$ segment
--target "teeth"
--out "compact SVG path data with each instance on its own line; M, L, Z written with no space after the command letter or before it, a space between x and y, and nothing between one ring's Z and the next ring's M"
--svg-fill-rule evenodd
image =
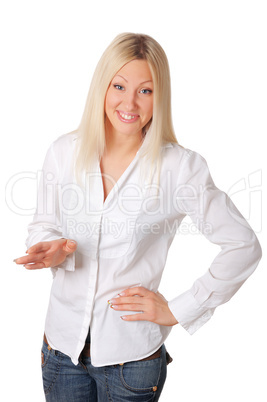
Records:
M132 115L126 115L122 113L120 113L120 116L125 119L128 120L134 119L136 116Z

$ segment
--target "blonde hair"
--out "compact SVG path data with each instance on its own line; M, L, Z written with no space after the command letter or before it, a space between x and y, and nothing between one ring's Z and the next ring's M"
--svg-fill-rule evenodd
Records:
M152 168L154 161L159 166L161 146L166 142L178 143L173 129L171 113L171 94L170 75L168 61L164 51L157 41L148 35L129 33L122 33L115 38L107 48L100 59L94 72L81 121L77 130L78 136L78 145L76 157L76 176L79 177L81 173L90 171L95 162L102 156L105 148L105 116L104 105L106 93L111 81L116 74L124 65L133 60L138 59L146 60L150 68L154 86L153 95L153 116L151 120L143 130L144 142L142 148L142 156L149 160Z

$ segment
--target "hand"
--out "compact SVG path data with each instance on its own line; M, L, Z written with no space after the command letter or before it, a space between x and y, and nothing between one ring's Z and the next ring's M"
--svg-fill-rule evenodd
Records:
M64 239L59 239L57 240L40 242L33 246L29 248L26 253L29 255L15 259L14 262L17 264L23 264L26 269L39 269L51 267L54 267L64 262L67 256L72 253L77 249L77 244L74 240Z
M153 322L160 325L171 326L178 324L178 322L169 309L167 300L158 292L153 292L143 287L136 287L134 288L130 288L120 293L119 296L108 301L112 309L120 311L140 311L144 312L131 315L124 315L120 317L126 321L135 321L144 320Z

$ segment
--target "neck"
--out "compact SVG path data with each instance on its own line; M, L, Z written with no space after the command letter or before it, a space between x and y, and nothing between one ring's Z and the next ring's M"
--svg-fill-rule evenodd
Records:
M106 143L105 152L109 154L125 156L136 153L142 145L143 139L142 133L137 133L134 135L128 135L112 131L113 130L106 130L106 136L105 134Z

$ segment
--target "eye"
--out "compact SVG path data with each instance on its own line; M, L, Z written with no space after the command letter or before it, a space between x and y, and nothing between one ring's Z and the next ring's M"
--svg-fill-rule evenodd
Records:
M116 84L113 85L115 89L122 90L124 90L124 87L120 85Z
M152 92L152 90L148 89L142 89L140 92L140 93L145 94L151 94Z

